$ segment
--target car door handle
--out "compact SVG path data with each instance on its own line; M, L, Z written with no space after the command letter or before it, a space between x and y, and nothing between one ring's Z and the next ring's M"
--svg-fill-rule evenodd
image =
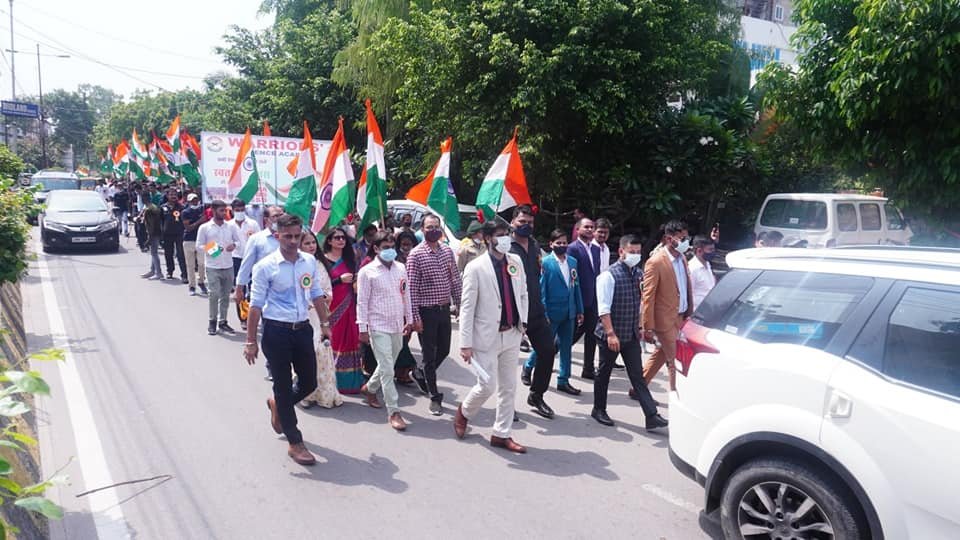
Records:
M853 402L849 397L843 393L836 390L831 390L830 395L827 413L828 416L834 418L849 418L852 412Z

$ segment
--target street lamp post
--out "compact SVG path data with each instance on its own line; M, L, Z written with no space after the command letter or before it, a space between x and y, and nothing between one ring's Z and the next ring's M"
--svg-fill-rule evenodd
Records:
M41 55L40 50L40 44L36 43L36 48L38 75L39 105L39 135L41 143L41 149L42 153L41 162L41 169L48 167L47 166L46 140L45 133L46 129L45 124L46 120L44 115L42 81L42 72L40 59ZM70 56L65 54L50 54L42 56L49 56L56 58L70 58ZM8 49L12 58L14 54L21 53L23 51L17 51L13 49Z

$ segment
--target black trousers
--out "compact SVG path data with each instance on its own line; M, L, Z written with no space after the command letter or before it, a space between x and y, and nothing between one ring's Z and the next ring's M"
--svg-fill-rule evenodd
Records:
M164 236L162 240L166 265L167 274L172 276L174 269L174 250L176 253L176 257L180 270L182 278L186 278L187 274L186 269L186 263L182 236ZM202 254L197 256L203 256Z
M583 372L588 373L593 373L594 371L597 342L594 332L598 319L598 309L596 305L591 307L585 307L583 325L575 328L573 339L574 345L583 335L584 345Z
M273 393L283 432L290 444L302 443L302 436L297 426L297 418L294 406L317 388L317 370L312 326L308 325L296 330L276 326L264 321L261 344L273 381ZM297 376L297 384L292 383L291 366Z
M548 390L554 366L556 351L554 335L547 320L546 316L541 314L529 318L526 332L529 342L536 354L536 360L530 389L531 393L542 395Z
M134 222L134 230L137 241L137 245L142 249L147 247L147 235L146 226L142 222L136 221L138 222Z
M436 371L450 353L452 327L449 306L420 307L420 316L424 330L419 333L419 340L422 350L422 367L428 390L432 401L442 401L443 395L438 391Z
M606 345L606 339L599 342L600 356L599 369L594 380L594 408L600 410L606 410L609 381L613 367L618 355L622 356L631 385L637 395L645 416L651 416L657 413L656 403L649 390L643 377L642 354L642 346L640 342L635 340L625 342L621 341L619 353L610 350Z

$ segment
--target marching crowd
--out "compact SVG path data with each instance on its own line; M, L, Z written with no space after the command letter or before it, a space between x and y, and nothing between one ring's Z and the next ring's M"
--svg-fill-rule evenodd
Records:
M674 220L663 225L656 248L645 257L643 239L630 233L620 237L618 245L608 246L612 222L581 215L572 230L554 229L545 248L533 236L536 213L527 205L513 208L511 222L500 218L470 224L463 241L449 245L440 217L427 213L416 231L410 215L358 231L353 221L333 228L319 238L305 227L302 219L275 206L249 207L242 200L214 201L205 208L198 194L186 186L161 191L155 184L103 187L102 196L112 202L128 236L126 213L132 216L138 244L151 260L143 279L175 279L175 269L190 294L209 297L209 335L236 332L229 322L231 297L242 329L246 334L243 355L252 366L262 350L274 394L267 400L272 428L288 440L288 455L302 466L315 463L297 427L296 405L334 407L342 404L342 394L358 394L371 408L386 408L389 426L399 431L407 429L398 404L397 384L413 384L429 398L429 413L442 417L445 397L438 389L437 372L450 353L454 318L458 322L459 356L476 375L476 383L452 412L454 434L461 439L485 402L495 394L496 413L489 444L522 454L527 450L511 437L521 347L533 348L520 370L520 381L529 388L527 403L539 415L552 419L555 413L546 402L556 358L560 361L555 390L579 396L572 371L572 345L583 338L584 356L580 378L593 381L593 419L607 427L615 424L606 412L609 381L614 368L626 369L631 397L639 402L648 431L668 426L647 386L665 364L672 390L675 384L674 361L680 327L716 282L711 266L719 231L691 239L686 224ZM417 332L421 355L410 353L409 338ZM657 348L644 364L642 355L647 342ZM158 257L162 246L165 268Z

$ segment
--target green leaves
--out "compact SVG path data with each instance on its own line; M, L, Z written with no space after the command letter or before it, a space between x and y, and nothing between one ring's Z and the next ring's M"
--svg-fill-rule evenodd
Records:
M63 510L58 506L46 498L40 497L26 497L28 498L19 499L14 502L15 505L31 511L39 513L51 519L62 519L63 515Z
M16 391L44 395L49 395L50 389L46 382L41 377L39 372L33 371L26 372L18 371L5 371L3 374L16 390Z

